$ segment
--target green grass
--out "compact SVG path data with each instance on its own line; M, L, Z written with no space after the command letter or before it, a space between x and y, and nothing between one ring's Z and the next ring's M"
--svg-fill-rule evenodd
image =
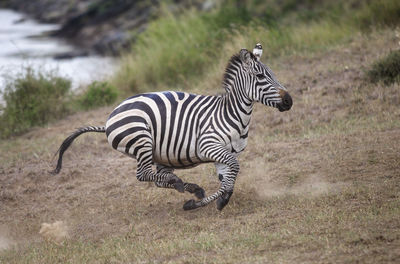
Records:
M364 30L369 30L373 28L389 26L394 28L400 24L400 2L392 0L375 0L363 4L360 11L355 13L354 21L355 25Z
M166 86L173 87L188 84L187 79L194 78L202 74L218 55L222 51L217 46L221 46L226 37L236 25L242 25L247 23L250 19L249 15L241 9L229 8L225 8L218 11L203 14L193 10L186 11L183 15L176 17L167 11L164 16L149 25L145 33L141 34L132 48L132 52L122 56L123 60L121 68L114 79L116 86L121 88L125 91L145 91L151 89L159 89Z

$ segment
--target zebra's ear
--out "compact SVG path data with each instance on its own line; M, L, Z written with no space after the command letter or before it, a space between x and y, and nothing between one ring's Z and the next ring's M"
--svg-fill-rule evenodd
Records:
M243 64L248 65L250 65L251 59L252 61L252 56L251 52L250 52L246 49L241 49L239 54L240 60L241 60Z

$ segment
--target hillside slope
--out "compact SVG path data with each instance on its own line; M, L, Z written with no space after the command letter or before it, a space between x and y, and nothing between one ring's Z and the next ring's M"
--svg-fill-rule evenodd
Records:
M50 162L63 139L76 128L85 125L103 125L112 108L104 108L84 113L78 113L45 128L38 128L19 138L0 141L0 248L8 248L0 252L0 263L158 263L355 263L397 263L400 259L400 108L399 84L388 86L368 84L364 79L364 71L371 63L391 50L398 48L398 40L390 29L367 36L355 35L350 42L325 51L277 58L269 62L277 77L291 92L294 102L293 110L283 113L258 105L255 110L249 136L249 145L240 157L241 169L231 201L222 212L217 211L214 204L198 210L188 212L182 211L182 204L192 196L158 188L135 180L136 162L111 149L103 135L91 134L80 137L64 156L64 168L58 176L48 174L55 164ZM218 180L212 165L203 165L196 168L176 172L180 177L199 184L208 192L217 190ZM60 245L45 241L39 234L41 224L63 220L68 228L68 238Z

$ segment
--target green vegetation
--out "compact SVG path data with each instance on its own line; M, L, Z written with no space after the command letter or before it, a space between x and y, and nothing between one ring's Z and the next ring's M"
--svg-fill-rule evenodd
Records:
M3 97L6 105L0 118L1 125L0 130L2 138L21 133L27 131L30 127L43 125L52 120L61 118L68 113L67 100L67 96L71 86L71 82L67 79L58 76L52 72L38 72L28 66L23 73L13 79L9 79L4 92Z
M153 23L150 24L145 33L141 34L132 49L132 53L122 56L124 61L120 71L115 78L116 86L121 87L126 91L132 90L137 91L146 91L148 87L152 87L153 90L163 86L175 87L179 85L185 84L187 79L195 78L204 73L209 65L214 62L214 58L219 56L223 43L232 32L234 28L247 24L250 20L250 16L245 9L226 7L210 13L201 13L191 10L184 13L185 14L177 17L165 11L165 15Z
M116 88L107 82L106 81L102 82L95 81L90 84L85 92L78 99L79 107L85 110L107 105L114 103L117 98L118 94Z
M395 0L365 1L317 1L309 0L295 1L291 0L279 1L275 0L267 1L250 0L246 1L227 1L222 2L221 7L208 13L189 10L178 16L173 15L167 12L164 16L153 22L132 46L132 51L124 55L122 65L112 82L126 93L150 91L164 89L190 89L205 81L213 84L217 82L216 78L221 78L221 74L208 79L209 75L216 71L222 72L224 65L221 61L226 62L229 57L241 47L252 48L256 42L260 42L264 44L267 59L285 55L322 50L351 40L356 32L365 32L378 27L389 26L397 26L400 22L400 2Z
M400 82L400 50L396 50L391 52L385 57L377 61L372 65L370 70L367 73L369 80L375 83L382 81L386 84L391 84L395 82Z
M382 27L386 26L395 27L400 24L400 1L390 0L374 0L376 1L371 1L366 4L362 5L361 11L356 13L355 21L360 28L364 30L370 30L371 28Z
M0 138L6 138L10 136L22 134L35 126L42 126L52 121L60 119L71 113L81 110L87 110L114 103L118 95L117 89L107 82L94 82L90 84L82 95L73 95L70 90L71 86L71 80L58 76L56 72L48 72L27 67L19 76L9 77L3 95L5 106L2 107L0 114L0 121L2 124L0 127Z

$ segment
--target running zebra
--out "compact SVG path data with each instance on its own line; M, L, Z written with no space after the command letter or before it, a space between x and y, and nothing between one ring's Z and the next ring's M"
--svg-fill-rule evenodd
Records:
M115 149L137 160L137 180L155 182L156 186L164 188L173 188L180 192L186 191L194 194L199 200L188 200L183 207L184 211L204 206L217 199L217 209L222 210L227 204L233 192L235 181L239 171L238 154L244 150L247 144L248 131L254 103L258 102L276 108L280 111L288 111L292 105L292 99L286 89L279 83L270 69L264 64L250 51L243 49L230 59L225 72L223 83L226 93L216 96L206 96L173 91L139 94L127 99L115 108L109 117L105 127L89 127L81 128L65 139L60 148L58 162L54 173L58 173L61 168L63 154L75 138L86 132L97 132L106 133L110 145ZM174 174L174 169L190 168L206 162L211 162L215 163L220 182L220 187L217 192L207 197L203 189L196 184L184 182ZM152 165L156 167L154 171Z

